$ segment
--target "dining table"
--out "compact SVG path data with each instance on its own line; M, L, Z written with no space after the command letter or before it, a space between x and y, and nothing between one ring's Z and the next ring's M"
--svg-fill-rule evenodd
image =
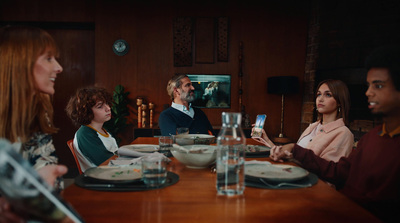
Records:
M243 194L234 196L218 195L216 188L216 174L210 168L198 169L188 168L173 157L169 157L171 161L168 165L168 171L172 172L179 176L179 180L174 184L166 187L139 191L106 191L89 189L73 184L69 186L62 192L62 196L81 216L87 222L150 222L154 223L159 222L189 223L202 222L247 222L251 223L258 222L350 222L354 223L361 222L380 222L376 217L320 179L310 187L282 189L269 189L246 186ZM131 144L158 144L158 137L138 137ZM245 160L269 161L273 164L278 164L265 157L247 158ZM256 145L260 143L248 137L245 143ZM107 165L109 161L117 158L114 156L101 165ZM284 162L284 164L297 165L291 162Z

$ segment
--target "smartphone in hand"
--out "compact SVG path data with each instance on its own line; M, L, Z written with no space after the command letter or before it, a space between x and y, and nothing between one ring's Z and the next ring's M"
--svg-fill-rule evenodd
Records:
M259 114L258 116L257 114L256 122L252 133L252 137L255 138L260 138L262 134L262 130L264 126L265 121L267 116L266 114Z

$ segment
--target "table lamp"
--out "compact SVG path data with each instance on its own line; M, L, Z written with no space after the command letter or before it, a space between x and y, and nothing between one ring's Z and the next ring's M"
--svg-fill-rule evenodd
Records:
M280 133L276 140L278 142L286 143L286 141L289 142L289 140L283 140L281 139L285 139L283 132L284 114L284 103L285 95L297 93L299 89L299 84L298 77L294 76L274 76L276 77L272 77L268 78L267 87L268 93L273 94L277 94L281 95L282 98L281 103L282 101L281 108L281 122Z

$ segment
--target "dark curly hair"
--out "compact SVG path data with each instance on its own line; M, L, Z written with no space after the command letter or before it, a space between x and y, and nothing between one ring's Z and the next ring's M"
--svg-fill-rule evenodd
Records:
M95 106L98 101L101 101L110 106L112 106L113 101L112 98L112 94L108 93L106 89L98 87L87 87L78 89L75 95L71 97L67 105L65 110L68 116L72 121L74 125L78 126L90 124L94 117L93 110L92 112L92 107Z
M400 45L386 45L378 48L372 51L368 57L366 58L365 65L366 69L369 70L372 68L387 68L397 91L400 91Z

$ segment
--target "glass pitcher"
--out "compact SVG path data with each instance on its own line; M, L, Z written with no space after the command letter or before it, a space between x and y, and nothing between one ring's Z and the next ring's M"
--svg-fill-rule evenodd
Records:
M241 126L241 113L222 112L222 127L217 138L217 155L216 164L217 180L216 185L218 194L231 196L232 195L239 195L243 194L245 187L244 174L245 152L246 139Z

